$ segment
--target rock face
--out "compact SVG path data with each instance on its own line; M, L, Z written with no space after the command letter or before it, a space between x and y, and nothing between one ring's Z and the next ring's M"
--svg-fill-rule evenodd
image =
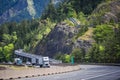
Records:
M87 53L91 47L94 42L95 44L95 40L91 37L93 37L93 28L88 28L88 32L87 30L84 35L81 36L74 42L73 49L75 48L79 48L84 49L84 52Z
M0 24L7 22L11 22L13 21L18 22L25 19L28 20L36 18L39 18L47 5L48 5L48 2L49 4L51 0L0 0ZM55 0L51 2L55 3L53 4L55 5L59 3L61 1Z
M55 27L47 37L46 40L40 42L36 48L35 53L38 54L46 55L52 57L56 54L60 52L61 53L65 53L63 54L67 53L67 54L71 52L73 47L74 42L73 44L72 39L77 32L77 28L75 27L71 27L69 26L65 23L60 23L55 26Z
M110 11L105 14L103 18L105 22L106 21L110 21L111 20L115 22L115 23L119 23L118 22L120 18L119 14L120 16L120 0L117 1L115 1L109 4Z
M71 53L73 49L77 48L81 49L85 49L84 50L86 53L92 45L92 44L94 41L92 38L92 33L93 29L89 29L85 34L85 35L82 36L75 40L74 38L77 34L79 30L78 29L77 27L72 27L67 25L67 24L63 22L58 24L57 24L54 29L50 32L50 34L37 45L35 49L35 54L48 56L52 57L56 55L58 53L66 54L70 54ZM83 37L85 38L82 38Z
M101 10L103 12L104 14L100 16L101 18L101 22L103 23L107 23L111 21L117 23L120 21L120 0L114 0L111 2L102 4L98 6L99 7L95 9L93 13L98 13L99 14Z

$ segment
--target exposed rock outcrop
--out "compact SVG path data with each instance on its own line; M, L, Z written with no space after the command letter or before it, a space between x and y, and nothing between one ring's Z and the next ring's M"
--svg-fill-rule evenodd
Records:
M120 0L112 2L109 4L110 11L106 13L103 17L104 21L110 21L111 20L117 23L119 21L120 15L119 17L120 13Z
M47 55L51 57L55 55L55 54L60 52L61 53L69 53L73 50L72 49L73 44L72 39L77 32L78 31L76 27L72 27L67 25L67 24L62 22L62 23L57 24L55 27L47 37L45 40L40 42L36 48L35 53L38 54Z
M11 22L15 21L16 22L21 22L19 21L26 19L24 20L28 20L38 18L41 16L45 8L46 8L48 4L49 2L50 4L51 0L0 0L0 24L7 22ZM55 5L60 4L58 3L62 1L60 0L54 0L52 1L54 4Z
M79 39L73 40L73 39L78 32L78 28L76 27L72 27L67 25L67 24L63 22L58 24L55 26L55 27L45 39L38 44L35 50L35 54L46 55L52 57L56 54L59 53L67 54L71 53L74 48L79 48L79 49L81 48L85 50L85 51L89 51L88 50L92 45L93 41L90 37L90 39L86 38L87 40L81 38L83 37L77 38ZM86 35L90 33L92 33L91 29L87 31L88 32L84 34ZM91 34L89 35L93 36ZM91 36L86 36L89 37Z
M29 19L30 20L31 19L40 17L47 4L51 1L49 0L16 0L16 2L12 1L14 2L8 3L10 2L6 3L6 1L4 0L2 0L2 3L1 2L0 5L3 4L3 3L6 4L8 5L6 5L0 6L1 7L7 7L12 6L10 8L6 8L2 14L1 16L0 14L0 24L4 23L5 22L9 22L14 21L18 22L25 19ZM13 4L14 3L14 6Z
M85 53L87 53L91 47L94 42L95 44L95 41L92 36L93 36L93 28L89 28L88 31L84 32L86 33L80 37L74 42L73 49L75 48L79 48L84 49Z
M120 0L114 0L110 2L104 3L99 5L98 7L93 11L93 14L95 14L96 16L93 16L93 21L95 17L97 18L98 21L100 19L100 22L102 22L102 23L107 23L112 21L112 22L118 23L120 21ZM99 16L97 16L97 15L99 15ZM98 17L100 17L99 19ZM96 14L98 14L96 15Z

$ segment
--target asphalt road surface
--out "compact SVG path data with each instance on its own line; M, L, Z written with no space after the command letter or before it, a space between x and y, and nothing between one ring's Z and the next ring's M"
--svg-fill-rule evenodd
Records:
M20 79L18 80L120 80L120 66L107 66L93 65L81 65L80 68L81 66L81 70L67 73L59 74L44 76L30 78L26 78Z

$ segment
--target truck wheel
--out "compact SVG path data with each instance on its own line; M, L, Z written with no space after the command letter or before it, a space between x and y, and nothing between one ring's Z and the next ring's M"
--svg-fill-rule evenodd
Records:
M47 68L50 68L50 66L47 66Z
M40 68L44 67L42 66L44 65L40 65Z

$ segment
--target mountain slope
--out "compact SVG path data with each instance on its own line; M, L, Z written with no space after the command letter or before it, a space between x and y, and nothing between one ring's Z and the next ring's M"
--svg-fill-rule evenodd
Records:
M113 23L118 23L120 20L120 0L111 0L110 2L106 2L99 5L92 13L89 19L91 19L88 21L92 22L92 24L96 25L97 24L106 23L115 22Z
M78 31L76 27L72 27L68 25L65 23L60 23L55 26L55 27L45 39L39 43L35 49L35 54L47 55L48 56L52 57L56 54L58 53L62 53L66 54L71 53L73 45L71 44L73 44L72 39Z
M43 11L47 5L50 1L51 0L1 0L0 3L0 24L4 23L5 22L14 21L18 22L25 19L30 19L39 18L41 15Z
M26 51L36 54L41 55L47 55L51 57L54 57L57 53L58 55L56 56L65 61L65 58L70 59L70 56L73 56L76 62L102 62L106 63L113 62L111 63L120 62L120 23L119 25L120 19L120 0L101 0L104 2L97 7L96 8L94 2L92 5L92 0L71 0L69 0L73 2L67 2L61 3L59 7L55 8L53 4L49 4L53 7L48 7L45 12L47 14L46 18L34 19L32 18L36 18L39 17L38 13L36 12L41 12L40 6L38 1L43 1L41 0L27 0L23 2L22 0L17 1L13 0L16 1L7 7L6 7L2 15L3 21L12 21L16 20L19 21L23 19L32 19L34 20L25 20L20 23L8 23L1 25L0 26L0 61L11 59L13 49L9 48L12 46L16 49L22 48ZM89 6L94 6L94 7L89 13ZM79 6L77 10L75 6L77 2L79 2L78 6ZM79 12L84 6L84 5L87 7L83 9L83 12ZM78 19L79 24L74 24L74 23ZM86 9L89 14L88 16L87 13L84 15ZM99 1L95 0L93 1L97 1L95 3L99 4ZM91 4L86 3L83 1L88 1ZM21 3L21 5L16 5L17 3ZM70 20L70 18L75 19L77 19L75 20ZM59 0L55 0L58 1L55 3L59 2ZM85 4L80 3L81 1ZM93 11L92 13L91 15L91 11ZM4 55L5 57L1 56ZM57 21L58 18L58 23ZM68 62L71 60L67 61Z
M89 61L93 61L92 60L97 62L101 62L106 59L108 60L104 61L105 62L117 62L117 59L119 59L119 50L120 48L118 46L120 45L118 39L119 41L118 37L119 39L118 35L120 35L115 33L119 33L119 23L118 25L120 12L119 8L120 6L120 1L118 0L115 1L107 2L107 1L99 5L93 12L90 17L91 17L93 22L92 22L88 20L87 22L89 23L90 22L90 24L89 26L91 27L91 23L92 25L95 21L96 22L94 26L95 27L96 27L95 29L93 28L88 28L88 31L84 34L83 34L78 37L73 41L74 36L75 37L82 31L79 31L75 34L70 38L65 34L63 33L69 33L71 30L72 29L68 27L70 26L63 27L66 26L62 24L58 24L44 40L44 41L39 43L37 47L36 46L35 54L38 54L47 55L52 57L56 54L61 53L66 54L64 53L70 54L76 48L85 50L83 54L85 54L84 59L86 58L88 59L89 57ZM111 43L110 47L109 45L108 47L108 43ZM113 58L111 56L112 55L114 55L114 61ZM107 15L108 13L113 14L111 15ZM61 33L59 33L59 29L61 30ZM86 23L84 27L88 25ZM116 40L116 34L118 38ZM113 41L115 38L116 42ZM107 16L105 19L103 18L106 16ZM75 28L78 30L75 26L74 28ZM111 47L114 46L115 48ZM64 27L64 29L61 28ZM113 22L110 21L112 20ZM56 29L57 27L58 29ZM62 27L59 27L60 26ZM66 30L67 29L69 30ZM65 30L67 31L64 31ZM114 31L116 32L113 32ZM64 34L64 37L63 35ZM112 51L113 50L115 51ZM115 54L112 54L113 53ZM105 56L106 55L108 56Z

